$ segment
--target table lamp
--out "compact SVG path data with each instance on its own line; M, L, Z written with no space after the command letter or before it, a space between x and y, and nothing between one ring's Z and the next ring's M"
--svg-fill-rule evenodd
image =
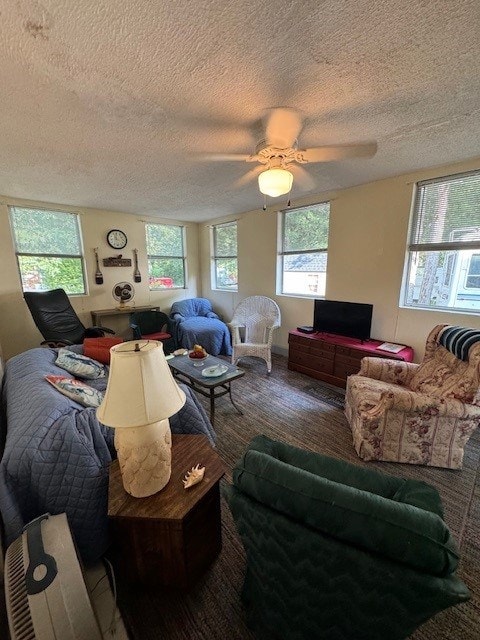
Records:
M172 375L164 355L162 343L154 341L131 341L116 345L109 350L111 354L109 380L103 401L97 410L97 416L100 422L115 429L115 445L121 470L123 486L128 493L135 497L147 497L159 491L168 483L171 473L171 435L168 418L179 411L186 401L185 393L179 388Z

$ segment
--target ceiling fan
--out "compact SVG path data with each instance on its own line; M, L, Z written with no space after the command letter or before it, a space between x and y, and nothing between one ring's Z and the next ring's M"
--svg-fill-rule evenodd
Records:
M256 162L261 163L252 169L236 182L236 186L242 186L254 178L258 177L259 188L261 193L272 197L276 197L289 193L292 187L294 177L307 190L314 188L314 182L308 173L300 165L311 163L336 161L350 158L373 157L377 149L377 143L325 146L304 149L298 149L298 138L303 125L303 118L296 109L283 107L269 109L263 119L264 137L257 145L254 154L208 154L207 159L222 161L233 161Z

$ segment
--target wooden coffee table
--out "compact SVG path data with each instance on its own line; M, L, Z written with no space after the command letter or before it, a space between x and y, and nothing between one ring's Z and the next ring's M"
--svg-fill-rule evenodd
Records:
M219 482L225 471L222 461L204 435L172 435L172 477L166 487L155 495L145 498L133 498L123 488L118 461L113 461L110 467L108 512L113 540L113 559L115 566L127 580L153 586L163 586L189 588L214 560L221 548L221 520ZM182 480L186 472L198 463L206 468L203 481L187 490L183 488Z
M243 415L242 411L235 403L232 397L231 386L231 382L245 375L245 371L220 359L210 355L206 359L203 366L195 366L195 361L185 355L180 356L176 356L167 360L174 376L198 393L210 399L210 421L214 426L215 408L215 400L218 398L228 394L231 402L239 414ZM203 377L202 372L205 368L217 365L221 365L229 367L223 375L215 377Z

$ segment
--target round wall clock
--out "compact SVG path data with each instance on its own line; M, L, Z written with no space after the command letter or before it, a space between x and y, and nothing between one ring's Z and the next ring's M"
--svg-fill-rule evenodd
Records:
M107 241L110 246L115 249L122 249L126 246L127 242L127 238L126 234L122 231L118 229L111 229L107 234Z

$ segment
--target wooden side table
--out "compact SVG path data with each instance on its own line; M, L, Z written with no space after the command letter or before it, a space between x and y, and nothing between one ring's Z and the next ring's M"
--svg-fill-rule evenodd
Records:
M221 522L219 482L225 471L222 461L204 435L172 435L172 470L170 482L163 490L148 498L133 498L123 488L118 460L110 465L108 513L112 532L114 552L113 558L115 566L128 580L154 586L163 586L187 588L205 571L221 550ZM182 481L186 472L197 464L207 467L202 482L185 491Z
M92 322L93 326L102 326L102 318L107 317L112 317L126 315L128 316L137 311L160 310L160 308L156 305L130 306L126 305L125 309L113 308L104 309L98 310L93 310L89 313L91 313Z

